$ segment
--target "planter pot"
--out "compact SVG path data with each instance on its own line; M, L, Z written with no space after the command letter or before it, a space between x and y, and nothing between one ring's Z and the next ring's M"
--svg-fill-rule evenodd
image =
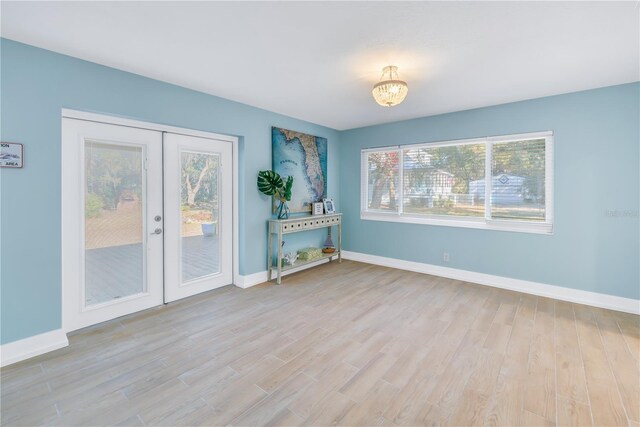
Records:
M215 235L216 231L216 224L214 223L202 223L201 226L202 232L204 236L211 236Z

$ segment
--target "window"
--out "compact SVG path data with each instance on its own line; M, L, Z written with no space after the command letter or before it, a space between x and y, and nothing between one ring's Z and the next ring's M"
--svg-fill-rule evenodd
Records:
M390 212L396 212L398 208L399 176L399 168L400 150L394 150L388 151L371 152L367 154L367 170L368 176L367 209L371 211Z
M543 233L552 233L552 132L540 133L381 148L362 150L362 204L361 215L363 219L404 222Z
M404 149L403 176L404 188L404 213L413 214L484 217L485 213L484 205L478 197L471 193L469 187L471 183L483 178L485 174L485 144L461 144L429 148L425 147Z

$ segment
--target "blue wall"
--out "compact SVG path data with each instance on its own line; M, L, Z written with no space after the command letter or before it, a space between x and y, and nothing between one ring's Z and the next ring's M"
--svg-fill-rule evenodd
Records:
M61 108L83 110L240 137L240 273L248 275L265 269L266 243L265 220L270 214L270 200L255 189L256 171L271 168L270 127L275 125L325 137L329 140L328 192L346 218L342 236L346 250L458 268L631 298L640 298L639 188L640 174L639 124L640 84L636 83L358 129L341 132L191 90L3 39L0 43L1 139L25 144L26 167L21 170L0 170L1 207L0 266L0 342L6 343L61 327L60 202ZM360 148L538 131L553 130L555 135L555 235L542 235L359 220ZM321 237L317 234L288 240L289 247L320 243ZM444 250L450 253L450 263L441 263ZM609 215L609 211L631 213L623 216Z
M375 126L341 132L340 140L342 209L345 217L344 246L346 250L491 274L636 299L640 298L639 196L640 168L640 83L629 84ZM360 220L360 199L360 152L362 148L521 133L548 130L554 131L555 159L554 235L546 235ZM450 263L443 263L444 251L450 253Z
M61 108L69 108L224 134L239 136L241 141L239 197L240 205L240 273L245 275L266 270L266 220L270 213L270 199L256 191L255 180L259 169L271 169L271 125L278 126L328 138L328 194L339 202L338 155L339 132L331 129L202 93L7 40L0 39L1 63L1 106L1 140L25 143L25 168L17 170L2 169L0 173L1 205L1 250L0 277L1 317L0 342L5 343L59 328L61 324L61 213L60 157L61 153ZM307 244L320 245L323 237L316 233L304 238L290 239L287 246L291 248Z

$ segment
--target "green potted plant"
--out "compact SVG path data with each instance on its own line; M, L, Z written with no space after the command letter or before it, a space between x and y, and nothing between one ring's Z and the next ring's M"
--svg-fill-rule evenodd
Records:
M288 176L285 182L279 174L272 170L259 171L258 175L257 184L259 191L266 195L275 197L279 201L278 212L278 219L284 219L288 218L289 212L286 202L291 200L291 194L294 177Z

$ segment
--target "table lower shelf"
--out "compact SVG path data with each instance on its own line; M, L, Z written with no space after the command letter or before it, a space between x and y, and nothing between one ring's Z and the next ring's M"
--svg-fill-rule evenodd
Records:
M300 267L305 265L323 260L328 259L339 256L340 251L336 251L330 254L325 254L321 257L306 261L297 261L292 265L283 265L281 270L282 272ZM273 271L277 271L277 265L273 265L269 268Z

